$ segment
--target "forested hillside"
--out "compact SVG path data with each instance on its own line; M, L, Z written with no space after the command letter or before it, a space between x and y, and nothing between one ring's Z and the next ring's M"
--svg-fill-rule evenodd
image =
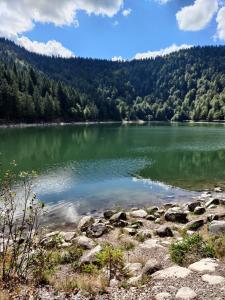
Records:
M0 38L0 122L42 122L62 120L66 121L129 120L171 120L175 121L194 120L225 120L225 47L197 47L154 59L144 60L135 60L127 62L115 62L104 60L77 58L64 59L47 57L31 53L9 41Z

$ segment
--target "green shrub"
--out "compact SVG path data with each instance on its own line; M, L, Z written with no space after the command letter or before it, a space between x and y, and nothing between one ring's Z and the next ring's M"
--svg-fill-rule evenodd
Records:
M88 263L90 264L84 264L86 265L82 266L82 272L90 274L94 274L98 272L98 270L97 266L92 263Z
M194 234L190 236L186 236L183 240L184 241L173 243L170 247L170 254L172 261L180 265L187 265L206 257L214 257L215 255L215 251L212 245L208 242L204 241L202 237L198 234Z

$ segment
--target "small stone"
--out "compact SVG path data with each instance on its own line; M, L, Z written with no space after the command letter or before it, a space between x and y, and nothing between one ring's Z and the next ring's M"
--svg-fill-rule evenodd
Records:
M199 215L204 214L206 211L207 210L203 207L198 206L198 208L197 206L194 210L194 214Z
M137 210L130 212L130 216L136 218L145 218L147 216L147 212L145 210L141 209Z
M94 248L83 254L81 258L80 257L80 262L81 266L82 264L95 262L97 258L96 255L102 251L102 247L99 245Z
M133 228L125 227L124 229L123 227L123 232L132 236L136 235L137 232L135 228Z
M205 206L208 207L213 204L215 205L219 205L220 204L220 200L216 198L213 198L211 199L207 202L206 202Z
M225 278L221 276L217 276L206 274L202 276L202 280L209 283L211 285L215 285L225 283Z
M74 243L81 248L86 249L92 249L95 245L94 241L91 239L85 236L77 236L79 237L75 238L72 240L73 242Z
M189 222L186 224L185 229L193 231L196 231L197 230L204 225L204 219L200 219L196 220Z
M156 228L156 234L160 237L172 237L173 235L173 233L170 227L165 225L160 226L157 230Z
M139 245L140 248L145 249L160 248L165 248L159 244L158 245L158 240L156 239L149 239L143 242L143 243Z
M173 266L159 271L153 274L152 277L155 279L174 278L185 278L192 273L191 272L189 269L183 267L177 266Z
M110 219L115 213L116 215L116 211L114 210L106 210L103 214L105 219Z
M113 288L118 287L119 283L119 281L118 280L114 278L115 279L111 279L110 282L109 286L111 287L115 287Z
M82 217L78 224L78 229L81 231L86 231L90 225L91 226L94 222L94 218L91 216L85 216L83 217Z
M150 221L155 221L157 219L156 216L152 215L149 215L145 218Z
M74 232L60 232L60 234L63 238L65 241L65 242L69 242L74 238L76 237L76 233Z
M165 210L164 209L160 209L160 211L159 209L157 213L160 215L158 216L163 216L161 215L165 214Z
M210 273L215 272L216 268L218 265L218 264L215 259L208 258L204 258L206 259L203 259L190 265L188 268L190 270L201 273Z
M155 300L172 300L172 298L171 294L170 294L166 292L162 292L160 293L155 296Z
M139 276L132 277L128 279L127 284L133 286L134 286L140 283L142 279L142 275L137 275Z
M153 215L160 209L158 207L154 206L150 207L149 207L146 209L149 215Z
M183 300L187 300L196 299L197 295L191 288L187 287L183 287L179 289L175 297L177 299Z
M162 218L157 218L155 221L156 224L160 224L162 220L160 219Z
M94 224L89 227L87 231L87 235L90 237L92 237L97 238L101 236L108 231L107 226L105 224L101 223L96 223L98 224Z
M223 191L224 190L220 187L215 187L214 190L214 192L218 193L222 193Z
M72 243L68 242L64 242L58 246L61 248L67 248L72 246Z
M196 202L192 202L188 204L188 208L190 212L194 212L195 208L201 206L201 202L199 201L194 201Z
M140 263L129 263L124 267L124 271L127 273L128 273L129 276L135 277L141 274L142 266L142 264Z
M161 264L155 259L149 259L146 263L142 270L142 274L152 275L152 274L161 269Z

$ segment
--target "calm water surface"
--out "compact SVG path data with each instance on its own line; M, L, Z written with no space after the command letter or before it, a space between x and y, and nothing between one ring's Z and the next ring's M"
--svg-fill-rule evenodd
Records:
M101 210L115 205L130 206L175 201L184 201L195 195L197 190L218 184L225 184L225 126L221 124L161 124L139 125L101 124L103 125L70 125L66 126L0 129L0 153L1 164L0 176L5 171L9 162L15 159L21 170L37 170L40 176L34 183L34 188L40 198L53 207L52 214L55 218L61 218L70 221L78 214L96 210Z

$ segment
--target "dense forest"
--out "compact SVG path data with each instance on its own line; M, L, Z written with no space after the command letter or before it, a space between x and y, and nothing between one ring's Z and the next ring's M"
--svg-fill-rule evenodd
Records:
M69 121L144 120L148 121L155 120L166 120L179 121L192 120L196 121L203 120L225 120L225 46L211 47L196 47L153 59L118 62L94 59L74 58L67 59L54 57L49 57L31 53L9 41L4 39L0 39L0 122L36 122Z

